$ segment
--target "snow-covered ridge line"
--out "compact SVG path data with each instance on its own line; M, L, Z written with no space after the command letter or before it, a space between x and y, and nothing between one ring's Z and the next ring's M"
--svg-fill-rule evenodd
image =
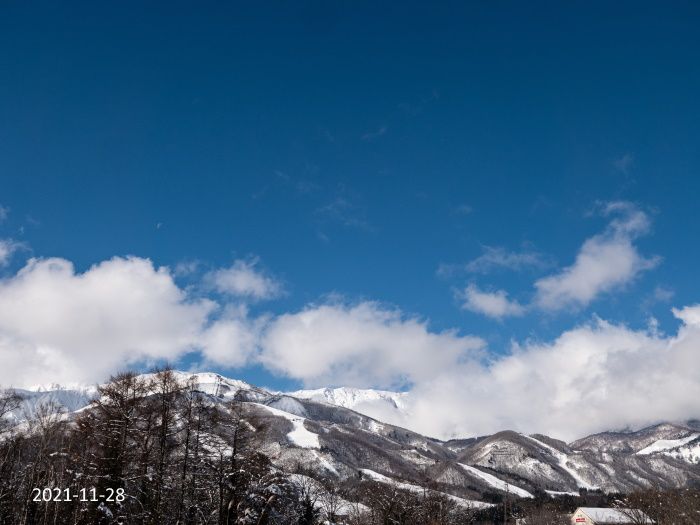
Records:
M284 393L287 395L301 399L308 399L313 401L322 402L329 404L346 408L353 409L364 403L383 402L390 404L395 408L401 410L406 408L406 399L409 393L370 389L361 389L349 387L339 387L335 388L323 388L307 390L300 390Z

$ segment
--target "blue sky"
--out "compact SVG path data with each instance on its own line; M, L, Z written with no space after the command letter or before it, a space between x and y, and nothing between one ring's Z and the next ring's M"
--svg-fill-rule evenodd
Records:
M679 325L670 310L698 302L700 155L700 72L697 5L689 2L541 3L342 4L325 2L242 4L81 3L71 4L17 2L3 5L0 33L0 202L7 211L0 237L16 246L1 272L12 280L30 257L71 260L78 274L115 256L149 258L156 267L198 262L195 271L172 277L187 295L229 303L204 283L211 273L240 261L276 282L280 291L268 300L234 301L250 318L273 317L336 300L348 306L372 300L426 322L434 334L450 329L484 339L492 357L511 352L511 341L549 340L596 317L642 331L653 316L662 331L673 333ZM614 217L628 216L642 212L648 226L629 238L643 266L584 302L546 309L536 307L535 282L572 266L585 241L610 230ZM490 294L502 291L524 308L516 315L488 316L462 307L467 287ZM219 370L280 388L300 385L304 378L250 362L241 368L216 365ZM464 267L485 253L531 257L470 272ZM605 212L610 203L626 203L626 212Z

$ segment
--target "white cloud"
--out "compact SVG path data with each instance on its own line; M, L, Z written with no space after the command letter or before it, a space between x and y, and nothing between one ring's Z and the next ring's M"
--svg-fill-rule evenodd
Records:
M640 304L641 310L648 312L653 306L659 303L670 303L675 295L674 290L665 286L657 285L652 292L645 297Z
M659 261L658 257L646 258L640 255L634 243L635 238L648 232L650 225L648 215L628 202L612 202L602 207L603 216L615 216L604 232L586 240L580 249L573 264L557 273L535 281L536 292L534 301L536 305L545 310L556 310L565 308L586 306L601 294L628 284L642 272L656 266Z
M700 369L697 365L697 350L700 346L700 305L672 310L682 324L675 335L664 336L652 328L638 331L598 319L563 333L552 341L514 344L511 354L484 361L483 340L451 331L432 332L425 321L375 303L310 305L300 311L271 318L250 318L244 306L220 308L210 300L194 300L176 285L168 269L156 268L147 259L113 258L78 274L66 259L30 260L18 274L0 281L0 385L50 382L99 381L124 367L164 359L175 361L187 352L199 351L205 366L214 365L230 368L258 361L272 371L315 385L343 385L390 388L406 383L413 386L407 400L410 413L408 419L379 406L376 415L407 427L439 437L480 435L508 428L526 432L537 431L568 439L607 429L700 417Z
M155 268L149 260L134 257L116 258L94 265L83 273L77 273L71 263L64 259L32 259L16 275L0 280L0 384L22 385L45 382L101 381L110 374L127 367L162 360L175 361L186 352L201 350L205 358L218 362L223 361L226 353L230 364L242 364L251 352L247 346L248 336L237 328L235 319L225 313L211 324L218 305L207 299L193 299L177 286L167 268Z
M493 247L485 246L483 254L465 265L465 270L472 273L477 273L486 274L496 269L501 268L517 271L530 267L537 268L543 268L549 266L550 264L543 255L537 252L528 250L517 252L510 252L501 247Z
M258 337L258 331L255 324L244 318L234 318L215 321L209 328L204 331L200 340L205 364L223 366L227 368L241 367L247 363L256 350Z
M501 290L493 292L487 292L479 290L475 285L471 284L460 294L460 298L463 299L462 308L494 318L500 318L512 316L519 316L524 314L525 308L516 301L508 299L508 295L505 291Z
M697 349L700 344L700 305L673 311L683 323L675 336L663 338L653 331L636 331L600 320L565 332L551 343L528 343L521 346L515 345L512 353L487 365L475 362L465 363L428 382L417 385L409 397L412 412L410 420L398 421L426 433L443 437L477 435L509 428L525 432L539 432L569 440L602 430L642 426L661 421L681 421L700 416L700 369L697 365Z
M689 307L679 308L672 308L673 315L677 318L681 320L684 324L696 329L700 328L700 304L697 304Z
M539 432L569 440L603 430L642 426L656 422L700 417L700 368L696 366L700 335L700 305L673 310L682 324L675 335L664 336L651 326L640 331L598 319L566 331L550 342L513 343L511 354L484 359L483 340L450 332L432 333L424 322L402 316L400 312L385 309L375 303L362 303L356 306L330 305L311 306L297 313L283 315L272 321L261 340L261 361L268 369L301 380L310 386L327 385L391 388L404 381L412 385L406 400L408 415L383 405L365 407L373 416L436 437L474 436L509 429L525 432Z
M282 287L280 282L256 268L257 258L249 261L237 260L230 267L209 272L205 277L217 291L228 295L258 300L269 299L279 296L282 292Z
M11 239L0 239L0 267L6 266L9 262L13 254L20 248L21 244L16 242Z
M185 277L190 276L197 273L200 267L201 263L196 260L184 260L186 261L181 261L176 264L173 270L173 274L177 277Z
M262 339L260 360L269 369L300 379L308 385L342 384L364 386L380 385L393 386L425 380L438 374L481 348L484 344L481 339L469 336L461 336L452 331L435 333L430 331L425 321L402 315L399 311L385 308L374 302L365 302L352 306L337 304L311 305L299 312L281 315L268 326Z
M552 266L553 262L549 258L538 252L530 250L525 250L518 252L509 251L501 247L496 247L484 246L482 255L464 264L440 264L436 273L442 277L450 277L456 274L465 272L470 273L476 273L486 275L501 269L516 271L521 271L528 268L543 269Z
M10 210L7 206L0 205L0 223L4 222L7 218L9 214Z
M251 319L245 306L230 306L225 308L223 314L202 333L200 340L202 351L203 362L201 366L205 368L212 365L230 368L241 367L252 361L257 350L261 331L268 319L265 315L255 319Z
M452 331L432 331L426 321L371 301L352 305L338 302L314 305L275 317L251 317L244 306L194 298L176 285L168 268L156 268L148 259L116 257L79 272L65 259L31 259L19 273L0 281L0 385L104 380L108 375L126 367L165 360L175 362L188 352L197 352L203 366L236 367L256 362L277 373L301 380L309 386L336 385L389 388L409 384L408 418L379 406L376 415L426 434L442 437L479 435L509 428L526 432L543 432L566 440L603 430L700 417L700 369L697 365L700 342L700 304L672 310L681 323L675 334L665 336L652 325L640 331L598 319L566 331L550 341L514 343L510 354L486 358L484 340ZM610 227L630 235L643 230L641 220L624 220Z

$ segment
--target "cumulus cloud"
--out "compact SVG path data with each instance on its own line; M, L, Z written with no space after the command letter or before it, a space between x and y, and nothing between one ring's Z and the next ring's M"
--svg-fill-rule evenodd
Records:
M203 361L201 367L216 366L228 368L234 368L244 366L253 360L258 347L261 332L267 321L267 317L250 318L244 306L225 308L224 313L207 328L203 332L200 339Z
M573 264L552 275L540 279L535 282L536 292L534 302L537 306L545 310L557 310L566 308L586 306L601 294L628 284L644 271L655 267L660 260L656 257L646 258L640 254L634 242L640 236L648 232L650 223L648 215L630 203L624 202L612 202L601 207L602 215L613 217L605 231L586 240L580 249Z
M167 271L155 269L149 261L135 258L116 258L101 263L80 274L76 273L71 263L63 259L31 259L18 274L0 282L0 330L2 334L4 363L17 361L18 367L3 367L3 383L18 380L30 372L35 379L38 374L55 381L51 376L64 377L72 371L81 379L93 371L98 376L118 364L166 357L194 346L199 329L213 306L205 301L188 304L183 292L176 287Z
M548 311L585 307L601 295L629 284L643 272L656 266L661 259L657 257L646 257L640 254L635 241L650 230L650 220L647 214L631 203L619 201L599 204L597 212L610 220L604 231L586 240L580 248L573 264L550 275L541 278L534 282L535 293L527 307L508 299L506 291L484 292L470 284L461 295L464 300L462 308L497 318L524 314L525 310L538 309ZM469 272L486 274L498 268L518 270L528 267L544 268L550 263L541 254L532 251L510 252L502 248L486 247L482 255L466 264L463 269ZM437 274L448 275L454 271L454 267L442 265Z
M362 408L372 416L433 436L445 438L481 435L507 429L528 432L541 432L568 440L603 430L639 427L661 421L700 418L700 369L696 366L700 344L700 305L673 310L681 325L675 334L666 337L652 326L637 330L597 318L566 331L551 341L514 342L509 354L485 356L483 340L450 332L431 333L426 323L370 302L353 306L331 304L310 306L300 312L282 315L271 322L261 339L261 361L268 369L301 380L309 386L328 385L392 388L404 381L411 386L405 400L406 413L380 403Z
M98 381L123 368L163 360L174 361L187 352L199 350L213 361L220 362L223 358L225 341L230 364L243 363L250 350L246 345L247 336L240 330L231 316L211 317L219 310L216 304L206 299L193 299L177 286L167 268L155 268L149 260L135 257L115 258L95 265L80 274L66 259L31 259L17 274L0 281L0 357L3 365L0 369L0 384L22 385L45 382ZM236 340L237 335L242 335L242 342Z
M216 270L208 273L205 278L215 290L224 294L257 300L272 299L282 294L282 286L280 282L257 268L258 259L248 260L236 260L230 267Z
M385 308L375 302L365 302L355 305L331 304L312 305L296 313L285 314L274 319L266 329L261 341L261 362L271 370L299 379L309 386L328 385L382 386L391 387L425 380L438 374L482 348L484 343L481 339L470 336L462 336L453 331L431 332L426 322L414 317L406 317L399 310Z
M470 284L459 296L463 301L462 308L494 318L502 318L512 316L519 316L524 314L525 308L516 301L508 299L508 294L502 290L498 290L494 292L488 292L480 290L474 285Z
M417 385L408 398L412 418L395 422L412 425L416 430L443 437L477 435L510 428L526 432L541 432L569 440L602 430L642 426L660 421L683 420L700 416L700 368L696 367L700 345L700 305L673 311L683 323L673 337L661 337L654 331L637 331L601 320L567 331L550 343L533 342L514 346L512 353L489 364L474 362L465 363L428 382Z

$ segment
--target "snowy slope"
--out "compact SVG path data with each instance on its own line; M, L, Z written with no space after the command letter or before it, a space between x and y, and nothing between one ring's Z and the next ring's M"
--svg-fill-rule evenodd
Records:
M232 398L240 391L258 391L265 395L265 391L240 380L228 378L216 373L202 372L198 373L178 372L174 372L175 376L183 383L190 381L195 381L197 390L210 395L222 398ZM142 374L144 378L152 377L152 374Z
M642 450L658 440L672 440L684 438L694 431L685 425L662 423L635 431L613 432L604 432L585 437L570 443L571 448L579 450L587 450L597 453L632 453Z
M700 464L700 439L668 451L664 451L663 454L688 463L695 464Z
M89 404L96 396L96 387L82 387L76 386L75 389L64 389L55 384L51 386L55 389L49 390L39 390L35 391L27 390L15 390L23 399L19 408L8 415L8 419L16 424L31 418L35 416L43 407L47 408L51 405L59 407L64 411L68 413L77 411Z
M533 495L527 491L514 485L508 483L491 474L485 472L476 468L462 463L458 463L460 467L461 467L471 474L477 476L491 486L501 491L511 493L524 498L532 498Z
M318 435L307 430L304 425L305 418L299 416L273 407L256 403L258 406L262 407L276 416L284 418L293 423L293 430L288 433L287 437L291 443L302 448L310 448L319 449L320 445Z
M700 437L700 433L695 433L684 438L669 440L666 439L662 440L658 440L636 453L639 455L646 455L658 452L665 451L680 447Z
M381 483L394 485L398 488L412 492L423 493L426 489L425 487L395 480L370 469L361 469L362 474L368 478ZM445 493L440 493L447 496L458 504L461 505L472 508L485 508L493 506L492 504L474 500L469 500Z

